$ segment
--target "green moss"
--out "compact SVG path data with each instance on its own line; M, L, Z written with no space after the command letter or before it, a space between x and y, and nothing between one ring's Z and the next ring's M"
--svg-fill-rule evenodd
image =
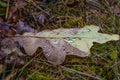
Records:
M7 7L7 3L3 2L4 1L0 1L0 7Z
M78 17L80 18L75 18L69 19L69 20L65 22L65 26L70 27L75 26L75 25L79 27L83 27L84 26L84 22L82 18L83 17Z
M51 80L52 79L52 75L47 73L45 74L41 73L37 72L39 73L31 74L33 73L35 72L33 72L27 77L31 77L28 79L33 80Z

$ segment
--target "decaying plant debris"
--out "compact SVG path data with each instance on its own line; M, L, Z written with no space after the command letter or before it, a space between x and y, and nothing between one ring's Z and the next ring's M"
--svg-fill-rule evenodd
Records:
M120 48L119 49L120 44L118 36L112 35L113 34L120 34L120 20L119 15L120 9L120 1L118 0L61 0L1 0L0 3L0 80L9 79L18 80L22 79L23 80L27 79L36 80L75 80L99 80L103 79L108 80L112 79L119 80L120 78L120 68L119 64ZM83 29L87 25L95 25L100 27L96 30L92 27L90 28L97 32L99 29L99 32L93 34L89 33L89 30L85 30L85 34L75 36L79 29ZM104 36L98 36L98 34L103 34ZM93 37L89 39L83 37ZM110 34L107 38L105 37L108 34ZM108 40L118 40L116 41L110 41ZM114 36L114 38L109 37ZM88 43L86 47L86 43ZM60 66L53 66L58 65Z

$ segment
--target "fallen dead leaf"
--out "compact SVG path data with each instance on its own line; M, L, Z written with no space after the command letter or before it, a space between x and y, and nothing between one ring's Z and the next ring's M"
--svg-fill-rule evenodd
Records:
M90 49L93 45L93 42L101 43L101 44L106 42L108 41L115 40L119 40L119 35L115 34L111 35L100 33L98 31L100 28L98 26L94 26L92 25L90 26L85 26L84 28L80 28L64 29L66 28L51 30L53 31L48 30L42 31L38 33L26 33L23 35L16 35L15 37L11 38L14 42L12 43L13 45L15 41L16 42L18 42L20 46L22 46L27 54L32 56L40 46L43 50L44 54L48 61L54 65L58 65L63 63L65 59L66 55L75 55L81 57L85 57L89 55L90 53ZM7 46L8 51L10 51L12 50L22 54L22 52L17 48L15 46L12 48L9 46ZM6 48L2 50L6 51ZM8 40L10 39L9 37Z

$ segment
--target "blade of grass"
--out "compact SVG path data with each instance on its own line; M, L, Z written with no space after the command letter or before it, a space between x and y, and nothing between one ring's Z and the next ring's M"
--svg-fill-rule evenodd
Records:
M93 78L94 79L101 80L103 79L97 76L93 76L89 74L78 71L77 71L73 69L68 68L63 66L59 66L64 70L66 70L70 72L74 72L79 74L82 75L87 76Z

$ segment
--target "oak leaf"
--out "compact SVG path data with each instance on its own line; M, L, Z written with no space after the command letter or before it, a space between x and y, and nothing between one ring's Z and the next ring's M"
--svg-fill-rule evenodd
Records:
M111 40L119 40L119 35L115 34L112 35L100 33L98 32L100 28L98 26L90 25L91 26L86 26L82 28L73 28L69 29L63 28L52 30L53 31L48 30L42 31L38 33L32 33L28 32L21 36L22 35L15 35L17 36L13 38L15 42L16 41L19 42L20 45L24 48L27 55L33 55L39 46L40 47L43 49L44 54L48 61L54 65L58 65L63 63L65 59L66 55L75 55L81 57L85 57L89 55L90 53L90 49L93 45L93 42L102 43L104 43Z

